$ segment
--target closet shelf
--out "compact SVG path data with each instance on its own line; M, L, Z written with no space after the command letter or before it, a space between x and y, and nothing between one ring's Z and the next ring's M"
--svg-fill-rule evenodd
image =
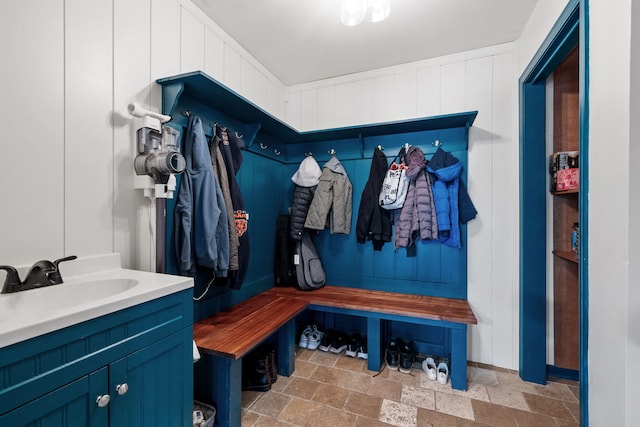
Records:
M555 251L554 249L553 254L558 257L577 264L579 263L578 259L576 259L576 255L574 252L568 251Z
M260 133L264 132L285 144L293 144L356 138L462 127L468 129L473 123L477 115L477 111L450 114L414 119L381 123L303 132L298 131L262 109L226 86L201 71L197 71L159 79L155 81L162 86L163 102L163 113L172 116L182 97L187 97L209 107L223 111L230 117L246 124L260 123Z
M574 189L574 190L556 191L551 191L551 194L554 195L560 195L575 194L579 193L579 189Z

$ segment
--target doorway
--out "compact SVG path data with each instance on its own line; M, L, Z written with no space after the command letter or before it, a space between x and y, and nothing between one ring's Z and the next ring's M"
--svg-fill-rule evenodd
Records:
M579 94L577 99L578 119L577 125L578 137L577 142L580 155L579 190L573 197L577 210L576 214L580 229L579 257L574 266L577 284L577 327L579 338L576 346L579 354L577 358L580 386L580 408L582 425L588 425L588 367L587 363L588 301L587 239L588 225L588 207L586 197L588 186L588 94L586 90L588 78L588 18L586 0L571 0L530 63L520 78L520 299L520 375L524 380L544 384L548 376L547 355L547 271L551 266L547 256L547 229L552 225L547 223L546 212L547 196L550 186L548 153L545 146L546 110L546 80L570 55L577 48Z

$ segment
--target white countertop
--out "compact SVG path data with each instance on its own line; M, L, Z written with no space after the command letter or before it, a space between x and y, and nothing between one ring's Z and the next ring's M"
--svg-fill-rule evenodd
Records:
M88 320L165 296L186 289L193 287L193 279L189 277L155 273L120 268L120 257L116 254L111 254L105 257L93 257L60 263L60 269L64 280L62 284L8 294L0 294L0 348ZM25 268L20 268L22 281Z

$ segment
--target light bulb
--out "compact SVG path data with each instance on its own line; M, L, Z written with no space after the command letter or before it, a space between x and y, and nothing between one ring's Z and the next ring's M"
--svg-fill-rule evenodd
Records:
M366 5L366 12L365 16L368 22L379 22L385 19L389 16L390 12L390 4L391 0L367 0Z
M341 11L341 22L345 25L349 26L353 26L357 25L363 21L365 16L366 10L366 0L343 0Z

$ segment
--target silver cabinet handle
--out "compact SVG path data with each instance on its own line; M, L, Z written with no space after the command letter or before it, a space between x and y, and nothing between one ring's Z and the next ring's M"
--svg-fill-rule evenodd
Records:
M110 396L107 394L103 395L99 395L96 400L96 403L98 407L104 407L108 405L110 401Z
M118 394L119 395L123 395L127 393L128 389L128 384L126 383L122 383L124 384L118 384L115 388L115 389Z

